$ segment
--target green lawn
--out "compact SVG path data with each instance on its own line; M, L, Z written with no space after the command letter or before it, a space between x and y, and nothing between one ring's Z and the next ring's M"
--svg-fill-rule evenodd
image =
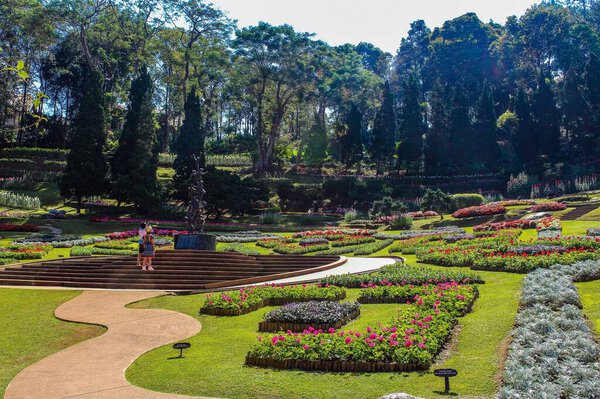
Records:
M273 308L266 308L240 317L218 317L198 315L199 308L203 302L203 295L161 297L131 305L137 308L165 308L185 313L197 318L202 324L202 331L190 340L192 346L182 360L167 360L175 354L170 345L145 353L127 371L127 377L133 384L158 391L232 398L375 398L387 393L402 391L429 398L439 396L444 381L428 373L369 373L363 374L327 373L275 370L243 366L245 354L255 341L257 324L265 313ZM511 329L517 311L522 275L503 273L481 272L487 283L479 288L481 295L474 307L474 312L460 319L461 330L451 355L444 363L435 366L456 368L460 375L453 379L452 390L461 397L493 397L498 387L499 362L506 344L505 338ZM401 305L364 305L359 318L346 328L363 328L378 322L387 323ZM360 290L349 290L348 299L356 298Z
M2 330L0 337L0 397L3 397L7 385L21 370L39 360L76 343L101 334L105 330L100 327L60 321L54 317L54 309L63 303L79 295L80 291L39 290L24 289L0 289L0 323Z
M600 280L576 284L580 295L584 313L590 320L590 322L594 329L596 336L600 338Z
M584 221L589 221L596 222L600 221L600 207L599 207L594 210L584 215L577 220Z

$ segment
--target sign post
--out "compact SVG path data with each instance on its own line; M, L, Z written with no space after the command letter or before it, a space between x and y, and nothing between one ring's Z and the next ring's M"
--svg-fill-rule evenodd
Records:
M453 377L457 375L458 374L457 370L453 369L438 369L434 370L434 375L438 377L444 377L445 381L445 394L449 393L450 389L450 384L449 377Z
M183 357L183 350L188 348L192 346L191 345L189 342L182 342L180 343L175 343L173 346L174 350L175 349L181 350L180 351L179 359Z

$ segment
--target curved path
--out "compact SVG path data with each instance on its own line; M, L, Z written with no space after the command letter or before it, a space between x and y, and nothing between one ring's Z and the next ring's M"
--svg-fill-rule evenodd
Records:
M125 378L125 370L137 357L153 348L193 336L200 332L201 326L197 320L189 316L173 311L154 309L124 309L126 304L164 294L159 292L85 291L79 296L63 304L56 309L55 314L59 319L103 325L109 328L103 335L83 342L43 359L20 372L6 389L5 399L26 399L41 398L48 399L69 398L102 399L134 399L138 398L161 399L190 398L189 396L159 393L132 386Z

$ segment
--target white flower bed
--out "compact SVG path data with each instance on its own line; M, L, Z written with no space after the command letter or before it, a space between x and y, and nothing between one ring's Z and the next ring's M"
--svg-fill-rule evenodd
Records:
M456 226L449 226L429 230L417 231L408 231L398 234L392 234L378 233L374 235L375 238L380 239L406 240L407 239L426 236L448 234L466 234L465 230Z
M516 398L541 399L554 398L587 399L596 397L600 391L600 349L579 308L580 304L579 295L568 274L558 266L550 270L538 269L527 276L523 285L522 307L516 319L516 327L511 334L513 338L504 371L504 384L499 393L501 399ZM573 270L582 270L590 265L580 265Z
M259 240L270 239L281 239L282 237L277 235L267 234L257 231L239 231L241 232L225 233L217 233L217 241L227 243L240 243L255 242Z
M88 238L83 238L74 240L60 241L28 241L23 243L19 243L15 242L14 245L46 245L50 244L55 248L70 248L76 246L84 246L94 244L100 242L109 241L110 239L106 237L92 237Z

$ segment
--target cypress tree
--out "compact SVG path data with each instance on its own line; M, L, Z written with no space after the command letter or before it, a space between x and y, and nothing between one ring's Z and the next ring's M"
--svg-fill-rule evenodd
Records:
M353 103L350 109L345 116L345 129L341 138L340 137L341 153L341 157L346 166L351 166L362 158L362 152L363 148L362 141L362 114L359 110Z
M493 169L497 166L499 154L497 142L497 120L494 107L493 93L491 88L487 81L485 81L483 87L476 109L475 132L475 141L477 145L477 155L482 164L488 167L486 169Z
M325 126L317 114L315 116L315 120L313 125L307 134L307 144L304 157L306 163L311 166L316 166L321 164L324 160L327 154L326 150L327 148L327 139Z
M452 103L452 106L448 120L448 141L449 155L455 173L462 173L469 172L476 152L473 130L469 116L469 110L468 101L465 94L463 86L459 85L455 87Z
M536 172L535 167L537 160L537 137L531 114L531 106L524 89L520 88L517 91L515 101L515 112L518 123L515 140L515 147L521 164L527 172L532 173Z
M593 147L594 143L590 141L590 110L586 102L580 89L579 79L574 72L570 71L566 74L562 92L562 102L563 124L565 128L567 139L570 144L568 148L571 157L585 157Z
M382 173L385 166L390 164L393 160L396 130L396 121L394 109L394 102L392 93L391 93L389 84L386 80L383 90L383 100L381 106L376 115L373 129L371 135L370 150L372 159L376 164L377 175Z
M188 198L188 189L189 179L194 166L193 155L199 157L201 166L205 165L204 146L204 135L201 129L201 123L200 102L196 92L195 86L188 95L184 105L185 118L180 130L175 147L176 157L173 166L175 170L174 181L174 185L176 192L176 196L180 199L186 201Z
M425 147L424 151L425 155L425 170L430 174L445 172L448 164L448 145L447 128L448 122L440 86L436 85L432 91L430 99L430 119L429 117L430 127L426 134Z
M77 213L80 213L82 201L84 197L106 193L108 186L107 176L108 172L108 165L103 152L106 141L105 118L105 102L103 90L103 77L99 71L87 69L84 73L83 93L74 123L70 146L70 150L65 171L60 183L61 194L65 197L74 196L77 201Z
M600 57L592 53L591 53L585 69L584 77L585 91L584 89L586 101L588 105L590 114L590 125L588 134L594 145L591 149L595 156L600 157L600 72Z
M560 148L560 128L559 111L557 108L555 98L549 83L549 79L541 76L538 83L538 88L534 94L532 111L536 129L537 145L541 155L552 161L557 159Z
M403 82L403 90L404 96L401 108L400 139L397 156L399 165L405 165L410 169L419 170L418 166L423 150L423 136L426 131L426 127L423 116L423 111L419 99L419 88L416 78L413 76Z
M118 202L127 201L133 202L138 212L147 213L157 201L160 193L159 186L156 175L158 164L158 143L152 102L153 90L152 82L145 65L141 70L139 76L132 83L129 98L130 103L124 127L119 140L119 144L112 162L113 193Z

